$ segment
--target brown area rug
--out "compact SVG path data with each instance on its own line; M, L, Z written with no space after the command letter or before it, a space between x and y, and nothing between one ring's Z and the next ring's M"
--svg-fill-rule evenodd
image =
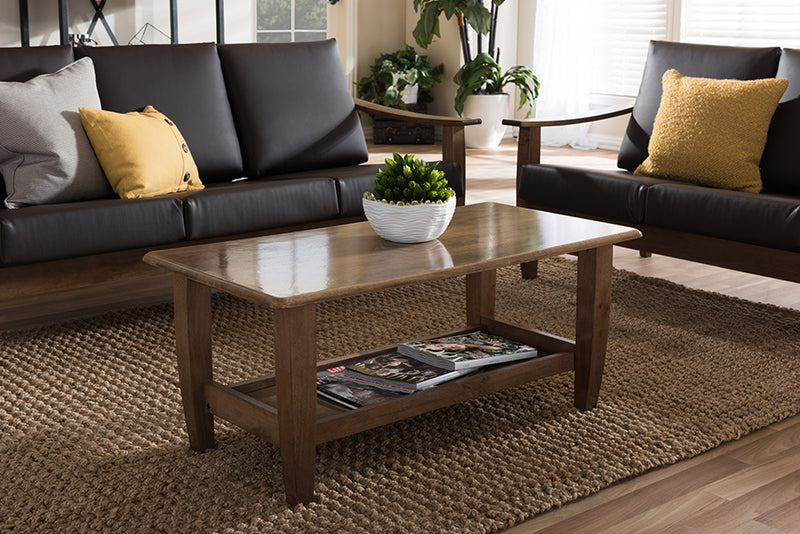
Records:
M688 289L674 284L618 271L614 273L612 319L608 358L599 407L582 414L572 406L571 372L319 446L317 470L317 503L289 509L284 502L278 449L232 426L218 424L218 449L200 455L189 450L183 422L175 366L171 306L152 307L44 328L0 334L0 532L493 532L647 470L690 457L800 411L800 313ZM461 326L464 314L463 278L330 303L319 308L320 350L324 358ZM538 280L521 281L517 269L502 269L498 279L498 316L571 337L574 314L575 262L560 258L542 263ZM270 313L231 297L214 297L216 377L225 382L270 372Z

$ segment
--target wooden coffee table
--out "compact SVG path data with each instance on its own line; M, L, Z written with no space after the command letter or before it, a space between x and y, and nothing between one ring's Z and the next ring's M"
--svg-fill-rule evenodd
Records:
M280 447L286 496L289 505L313 500L316 445L553 374L575 370L574 402L580 410L592 409L598 401L608 333L613 244L641 237L636 229L493 203L483 203L458 207L448 230L436 241L411 245L393 244L380 239L366 222L268 236L150 252L143 261L174 272L177 351L180 385L191 448L201 451L214 446L213 416L221 417ZM440 386L353 411L319 399L316 393L316 370L391 351L394 347L383 347L325 362L317 362L315 308L321 302L466 274L466 328L440 333L420 333L425 336L461 333L477 328L538 347L539 358L489 367ZM494 319L496 268L577 252L578 262L576 341ZM273 308L275 374L227 386L214 381L212 370L210 289L220 290Z

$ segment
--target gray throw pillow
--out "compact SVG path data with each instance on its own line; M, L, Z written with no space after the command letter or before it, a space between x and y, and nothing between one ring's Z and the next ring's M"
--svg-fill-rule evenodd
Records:
M33 205L112 197L113 193L105 177L82 126L78 110L80 106L100 109L101 105L96 85L94 67L90 58L83 58L51 74L40 75L26 82L0 82L0 171L5 182L7 196L4 204L10 208Z

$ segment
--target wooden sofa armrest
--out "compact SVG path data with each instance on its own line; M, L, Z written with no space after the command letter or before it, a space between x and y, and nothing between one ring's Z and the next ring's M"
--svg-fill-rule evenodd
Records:
M463 127L482 123L480 119L432 115L406 111L377 104L358 98L354 98L355 106L357 110L388 118L428 125L442 126L442 160L453 161L460 165L462 173L462 189L466 194L466 148ZM464 203L464 198L459 199L459 205Z
M522 166L526 164L540 164L541 142L541 127L570 125L596 121L624 115L631 113L633 107L629 105L622 107L614 107L602 108L581 116L523 119L504 119L503 124L519 127L517 162L517 189L519 185L519 181Z

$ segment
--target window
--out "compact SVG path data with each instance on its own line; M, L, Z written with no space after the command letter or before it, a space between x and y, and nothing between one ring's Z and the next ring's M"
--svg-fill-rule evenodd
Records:
M257 42L288 42L322 40L327 39L327 0L257 0L256 10L257 26Z
M800 3L796 0L765 0L758 2L746 0L589 0L587 4L594 10L595 27L591 89L593 93L614 95L635 96L638 89L650 39L659 39L712 44L747 46L776 46L800 48Z

